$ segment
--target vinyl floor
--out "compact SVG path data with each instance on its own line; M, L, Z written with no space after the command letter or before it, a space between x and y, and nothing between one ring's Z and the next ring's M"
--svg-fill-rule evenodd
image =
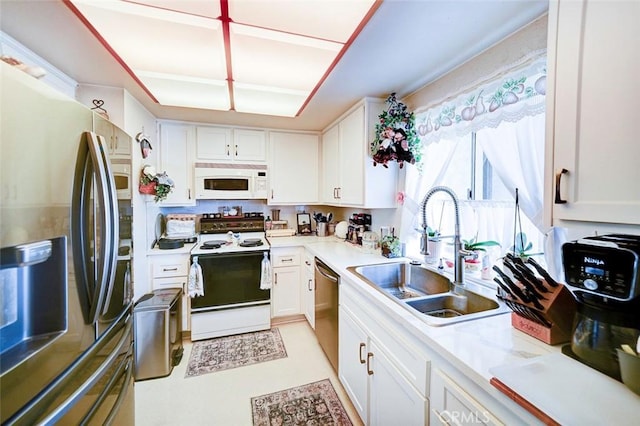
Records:
M178 425L191 426L205 425L226 426L252 426L252 418L250 398L328 378L330 379L354 425L358 426L362 424L330 364L318 343L311 327L304 321L276 325L284 341L288 357L280 359L194 377L184 378L192 346L191 342L184 341L184 357L168 377L135 382L136 407L136 426Z

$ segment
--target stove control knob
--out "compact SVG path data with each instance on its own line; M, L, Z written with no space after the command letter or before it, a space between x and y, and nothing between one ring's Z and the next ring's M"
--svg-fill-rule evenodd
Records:
M589 279L584 280L584 284L583 282L584 287L588 289L593 291L598 289L598 283L594 280L589 278Z

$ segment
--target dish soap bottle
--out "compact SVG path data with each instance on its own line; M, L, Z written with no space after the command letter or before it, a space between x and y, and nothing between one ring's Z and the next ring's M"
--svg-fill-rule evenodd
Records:
M265 221L265 230L269 230L272 229L272 222L270 216L267 216L266 220Z

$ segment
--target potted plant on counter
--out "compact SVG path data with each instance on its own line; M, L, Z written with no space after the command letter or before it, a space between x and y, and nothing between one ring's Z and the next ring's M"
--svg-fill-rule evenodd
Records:
M493 240L477 241L477 236L469 240L462 240L464 250L475 252L478 255L473 259L465 259L465 269L472 271L479 271L482 266L482 259L481 257L482 253L486 252L488 247L501 246L498 242Z
M380 240L382 255L389 258L401 257L402 253L401 246L399 238L393 235L386 235Z

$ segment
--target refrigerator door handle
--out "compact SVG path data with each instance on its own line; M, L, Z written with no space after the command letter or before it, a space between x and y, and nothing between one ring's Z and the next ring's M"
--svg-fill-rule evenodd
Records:
M116 262L115 242L118 235L117 204L115 189L105 153L99 136L91 132L84 132L78 153L73 188L71 237L78 284L78 289L84 317L87 324L95 323L105 304L110 282L114 281ZM105 224L97 228L91 219L91 214L95 214L96 202L98 210L104 212ZM96 199L92 202L91 193L95 181ZM93 270L89 267L92 255L96 263Z
M85 382L76 388L72 394L49 414L46 418L42 420L41 424L53 424L59 420L68 410L72 406L78 402L105 374L114 364L121 353L121 348L130 343L132 327L132 321L128 321L124 333L117 345L96 370Z

